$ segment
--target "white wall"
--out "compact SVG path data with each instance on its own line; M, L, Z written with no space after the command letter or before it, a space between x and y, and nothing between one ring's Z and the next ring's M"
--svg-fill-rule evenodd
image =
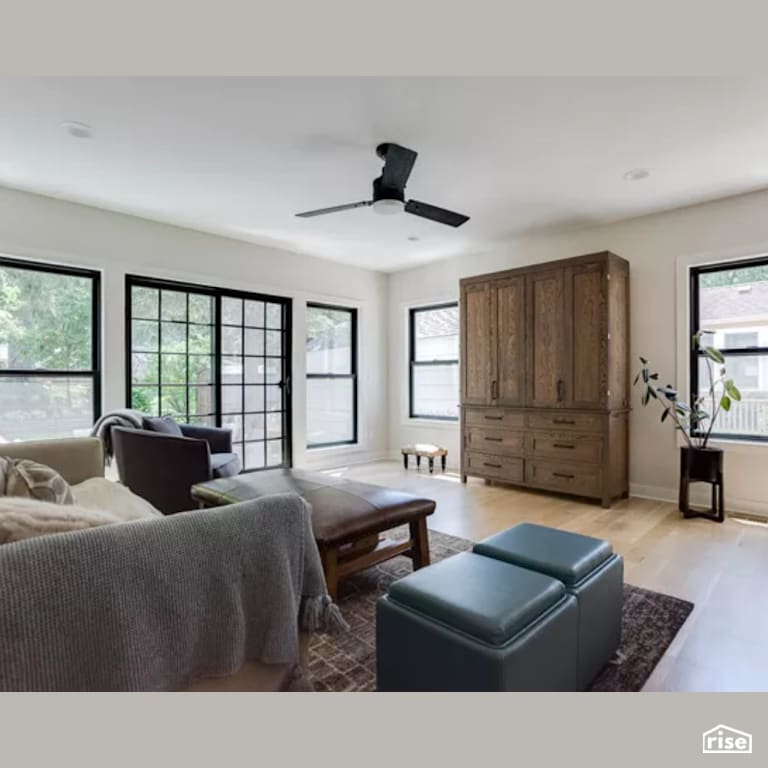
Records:
M426 441L444 444L449 450L449 466L457 466L459 451L458 425L408 420L407 394L407 309L412 306L458 299L458 282L461 277L608 249L628 259L631 265L631 348L633 361L642 353L668 379L676 379L681 391L687 391L685 346L688 335L686 275L689 265L768 253L768 192L762 192L568 234L522 238L470 257L457 257L390 276L389 315L390 353L390 444L393 450L405 442ZM678 474L677 437L671 429L658 423L658 413L642 410L638 393L634 393L631 420L630 480L633 494L675 500ZM726 504L733 509L768 515L768 446L722 443L726 448Z
M379 374L386 366L387 276L290 252L255 245L0 187L0 254L97 269L103 271L104 353L103 409L125 407L124 284L127 273L272 294L293 298L293 454L295 466L318 467L377 458L386 453L388 441L387 380ZM305 308L307 300L357 307L359 326L359 440L357 446L306 451Z

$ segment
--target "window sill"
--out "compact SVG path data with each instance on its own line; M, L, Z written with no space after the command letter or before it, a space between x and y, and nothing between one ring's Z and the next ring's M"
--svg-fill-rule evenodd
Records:
M458 419L453 420L445 419L432 419L425 417L409 417L403 424L403 426L426 426L432 428L453 429L458 427L459 423Z
M743 438L710 438L707 446L721 448L729 454L751 455L762 454L768 447L768 442ZM686 447L686 442L678 436L677 442L679 447Z
M327 452L336 452L346 450L355 450L360 448L360 443L356 441L354 442L334 443L334 444L311 446L307 446L306 451L312 453Z

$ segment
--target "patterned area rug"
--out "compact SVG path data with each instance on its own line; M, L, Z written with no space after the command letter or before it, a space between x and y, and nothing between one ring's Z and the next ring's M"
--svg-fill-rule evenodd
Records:
M375 602L385 592L391 582L411 572L411 560L405 557L398 557L346 579L340 585L338 603L351 631L337 636L315 635L310 646L310 675L316 691L374 691L376 683L375 662ZM692 603L673 597L625 584L624 595L622 642L620 648L620 663L607 665L593 684L592 691L639 691L642 687L693 609ZM471 548L472 542L430 530L430 549L433 562ZM399 529L390 533L389 538L405 538L408 529Z

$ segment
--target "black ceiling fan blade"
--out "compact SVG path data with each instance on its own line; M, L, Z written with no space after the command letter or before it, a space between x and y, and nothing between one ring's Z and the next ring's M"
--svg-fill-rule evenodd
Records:
M387 189L404 190L416 159L417 152L393 143L385 144L386 149L384 154L385 162L381 178L381 186Z
M296 213L295 216L307 218L357 208L371 206L373 201L359 201L359 202L344 204L335 206Z
M435 206L414 200L409 200L405 206L405 211L412 214L454 227L458 227L468 221L470 217L465 215Z

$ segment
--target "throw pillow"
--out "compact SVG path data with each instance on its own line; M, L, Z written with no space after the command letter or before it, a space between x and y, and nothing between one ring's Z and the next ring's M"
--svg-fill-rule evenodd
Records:
M0 496L14 496L32 498L57 504L73 504L73 499L70 487L64 478L55 470L48 466L29 459L19 459L4 457L0 457Z
M64 505L45 502L30 498L6 496L0 498L0 544L8 543L45 535L85 529L103 525L122 523L121 519L115 515L105 511L89 509L73 505Z
M143 417L142 422L143 429L169 435L182 437L183 434L177 422L169 415L164 417Z
M102 510L118 517L125 522L142 519L163 517L162 513L155 508L147 501L134 493L124 485L103 477L94 477L72 486L72 492L76 504L87 509Z

